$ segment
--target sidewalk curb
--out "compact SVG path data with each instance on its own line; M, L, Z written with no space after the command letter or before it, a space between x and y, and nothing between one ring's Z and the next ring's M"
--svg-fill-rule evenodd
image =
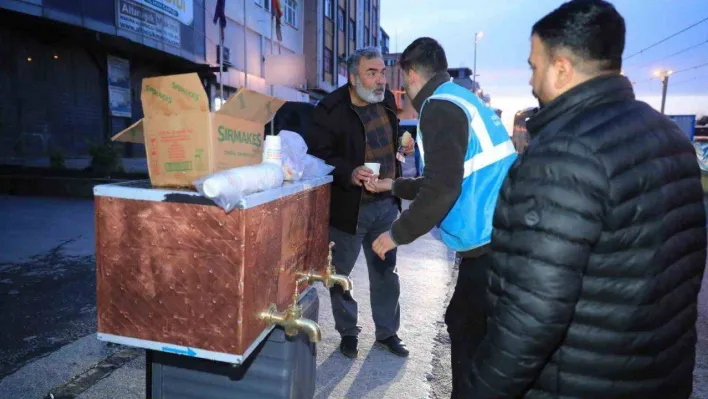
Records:
M30 196L63 197L83 199L93 199L93 189L95 185L124 182L129 180L117 179L97 178L58 177L48 176L17 175L0 175L0 194L11 195Z
M51 390L43 399L73 399L99 382L130 361L142 354L143 350L131 348L125 348L113 354L89 369L83 373L76 376L68 382Z
M106 176L96 174L86 170L64 169L58 169L0 164L0 194L10 195L63 197L89 199L93 199L93 187L100 184L115 183L133 180L142 180L149 179L148 173L136 172L121 172Z

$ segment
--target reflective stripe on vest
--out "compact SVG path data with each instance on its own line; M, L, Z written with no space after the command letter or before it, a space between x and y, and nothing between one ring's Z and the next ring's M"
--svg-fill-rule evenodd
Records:
M497 162L516 152L515 148L510 140L504 142L494 146L485 124L478 112L476 107L466 100L460 97L448 94L435 94L429 99L438 99L450 101L458 104L466 109L471 123L471 127L480 145L481 151L468 160L464 161L464 173L463 178L469 177L472 173Z

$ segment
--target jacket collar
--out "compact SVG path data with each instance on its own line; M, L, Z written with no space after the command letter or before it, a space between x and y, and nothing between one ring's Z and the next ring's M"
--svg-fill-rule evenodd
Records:
M352 106L351 98L349 90L349 84L345 84L335 90L321 100L318 104L321 104L329 111L338 106L344 105L349 108ZM394 95L390 90L385 89L384 99L381 103L383 106L391 110L395 113L397 109Z
M434 75L423 87L413 100L413 104L416 111L420 114L423 104L425 100L432 96L435 91L440 86L444 83L451 81L451 76L446 72L441 72Z
M527 122L526 126L530 136L535 136L553 121L564 115L575 114L592 107L606 103L627 100L631 100L635 98L631 83L626 77L614 74L597 77L587 81L571 89L554 100L545 105L533 116Z

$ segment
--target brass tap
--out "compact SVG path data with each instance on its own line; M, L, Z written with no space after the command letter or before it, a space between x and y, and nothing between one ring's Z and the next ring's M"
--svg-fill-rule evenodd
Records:
M319 325L315 322L309 319L302 317L302 310L301 306L295 304L290 306L283 312L278 312L275 304L271 304L267 310L259 313L258 317L266 322L268 328L274 324L283 327L287 336L294 337L301 331L307 334L311 342L316 343L321 341L321 331Z
M349 277L335 273L335 269L332 263L332 250L334 246L334 242L330 242L327 264L324 274L320 275L311 271L307 273L297 273L302 278L297 282L304 280L311 284L311 283L319 281L323 283L327 288L331 288L337 285L341 286L344 291L351 291L353 288L353 283Z

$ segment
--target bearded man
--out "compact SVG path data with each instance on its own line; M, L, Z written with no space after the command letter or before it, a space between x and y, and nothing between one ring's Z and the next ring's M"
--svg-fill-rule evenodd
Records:
M330 240L334 242L333 261L337 273L349 276L363 246L366 259L370 283L370 297L377 344L398 356L407 356L409 352L397 334L400 324L400 292L399 277L396 271L396 251L390 251L382 260L372 251L372 243L381 234L389 230L400 212L400 201L389 192L376 194L368 192L361 186L371 179L384 178L394 179L401 176L401 167L397 155L400 139L394 94L386 90L385 63L378 48L364 48L354 52L348 59L348 84L335 90L320 101L313 112L312 125L306 137L310 154L322 159L334 167L331 193ZM330 290L335 326L341 337L340 352L350 358L358 357L358 336L361 330L358 324L358 304L349 292L344 292L338 285ZM363 164L377 162L380 166L378 176ZM412 153L415 147L412 142L403 152Z

